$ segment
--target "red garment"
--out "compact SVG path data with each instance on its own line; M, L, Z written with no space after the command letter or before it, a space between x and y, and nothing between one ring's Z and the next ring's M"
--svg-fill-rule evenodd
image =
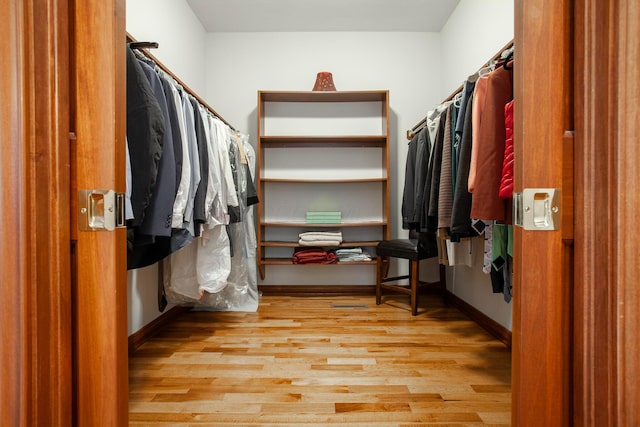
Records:
M480 127L478 131L478 139L473 141L473 151L477 150L475 185L472 201L471 218L486 220L506 221L507 215L507 208L505 200L499 197L499 193L506 136L504 113L504 106L513 99L512 78L512 70L499 66L489 74L486 97L481 113Z
M501 198L508 199L512 198L513 193L514 161L513 132L513 123L514 117L513 104L513 100L505 105L505 121L506 133L505 148L501 182L499 191L499 195Z
M476 176L478 152L479 145L474 142L478 140L478 134L482 117L482 111L484 107L486 93L489 77L488 75L483 75L478 78L475 87L472 102L472 138L471 157L469 169L468 184L468 192L473 193L475 189Z
M330 264L338 262L338 257L332 252L328 252L320 248L309 248L307 249L296 249L294 254L292 260L294 264Z

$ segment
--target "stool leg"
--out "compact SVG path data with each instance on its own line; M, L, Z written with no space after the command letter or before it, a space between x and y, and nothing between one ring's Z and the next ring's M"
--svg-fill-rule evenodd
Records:
M382 256L378 255L376 262L376 305L381 305L381 299L382 293L381 284L384 276L383 271L385 261Z
M410 273L409 271L410 279L410 303L411 307L412 315L417 315L418 309L418 292L419 270L419 260L410 260Z

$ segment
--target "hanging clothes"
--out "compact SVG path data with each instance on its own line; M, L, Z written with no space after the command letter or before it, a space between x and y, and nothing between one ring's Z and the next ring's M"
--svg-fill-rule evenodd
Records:
M470 170L472 143L472 113L473 93L470 93L466 99L467 106L464 110L464 117L459 116L458 123L463 122L462 131L459 136L458 146L458 151L459 155L456 182L452 209L451 226L451 240L456 241L464 237L470 237L478 235L471 223L471 206L472 194L468 190L469 168ZM475 87L475 83L471 86Z
M505 148L499 192L499 196L504 199L511 199L513 194L514 157L513 136L513 100L505 105L505 127L506 133Z
M258 203L253 177L255 173L255 153L246 136L236 132L214 115L174 79L146 58L137 56L127 45L127 183L127 195L131 194L128 212L128 268L139 268L161 261L162 280L159 284L159 309L163 309L168 302L195 306L200 309L219 310L256 310L258 301L256 261L256 241L252 205Z
M156 182L159 161L163 150L162 143L165 130L162 113L148 81L133 51L127 45L127 60L126 64L127 78L127 97L126 101L127 109L127 141L131 162L132 185L131 190L131 201L134 218L127 224L133 228L141 225L151 198Z
M512 67L491 64L468 78L463 84L460 91L430 112L420 124L426 125L412 136L408 149L402 210L403 228L417 226L420 231L437 232L439 263L446 265L472 265L474 258L472 250L474 237L481 235L484 240L483 272L491 276L492 286L495 292L502 292L507 303L511 298L512 229L511 225L510 199L513 188L513 136ZM430 151L425 151L423 140L429 141Z
M503 221L507 220L507 207L505 201L499 197L499 191L506 136L504 117L504 109L506 104L513 99L513 74L512 69L499 66L487 76L487 86L485 102L482 108L477 137L473 142L473 153L477 156L471 161L475 165L475 179L474 183L471 216L476 219Z
M405 178L403 192L403 196L401 208L402 216L402 225L403 229L415 229L420 222L416 220L415 213L416 209L417 185L417 180L416 176L418 172L416 168L418 153L418 140L420 136L424 138L425 129L422 129L419 133L414 135L410 141L408 146L407 157L405 167Z
M141 234L152 236L170 236L174 201L176 192L176 159L174 153L174 146L172 124L164 91L160 78L153 68L139 60L140 66L148 79L154 95L162 112L164 126L165 130L162 143L163 149L158 165L158 170L156 184L151 196L149 209L138 231Z

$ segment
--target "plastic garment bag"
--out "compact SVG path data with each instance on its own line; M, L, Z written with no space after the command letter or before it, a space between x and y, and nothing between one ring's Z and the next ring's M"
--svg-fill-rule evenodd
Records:
M164 262L164 283L168 302L191 306L196 310L240 311L257 311L259 296L257 286L256 243L253 206L247 206L247 188L253 188L253 177L255 173L255 152L249 143L247 136L228 133L227 148L233 152L229 157L234 163L233 168L239 215L238 221L227 225L215 224L205 225L202 236L186 247L175 253ZM250 196L251 200L255 199L255 194Z
M231 271L231 263L229 239L225 225L217 225L210 229L203 230L197 245L196 270L197 274L198 288L201 294L204 292L215 293L224 289L227 284L227 279Z
M256 241L253 206L247 206L247 189L253 187L253 179L255 167L255 153L252 147L248 143L248 137L244 135L233 135L231 149L235 151L236 156L229 156L236 160L233 169L235 173L240 215L240 222L231 223L227 227L231 249L231 270L227 279L226 287L219 292L213 293L205 292L201 300L194 304L194 309L211 310L256 311L258 306L259 296L257 285L256 250Z

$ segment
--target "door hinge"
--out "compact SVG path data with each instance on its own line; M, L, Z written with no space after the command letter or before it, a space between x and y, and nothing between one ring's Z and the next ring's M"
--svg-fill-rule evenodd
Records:
M125 193L117 193L112 190L80 190L78 202L79 211L78 218L78 226L81 231L98 231L102 230L111 231L117 228L121 228L126 226L125 217Z
M519 226L526 230L559 230L561 222L560 213L560 190L552 188L533 188L524 190L513 195L513 221L514 225Z

